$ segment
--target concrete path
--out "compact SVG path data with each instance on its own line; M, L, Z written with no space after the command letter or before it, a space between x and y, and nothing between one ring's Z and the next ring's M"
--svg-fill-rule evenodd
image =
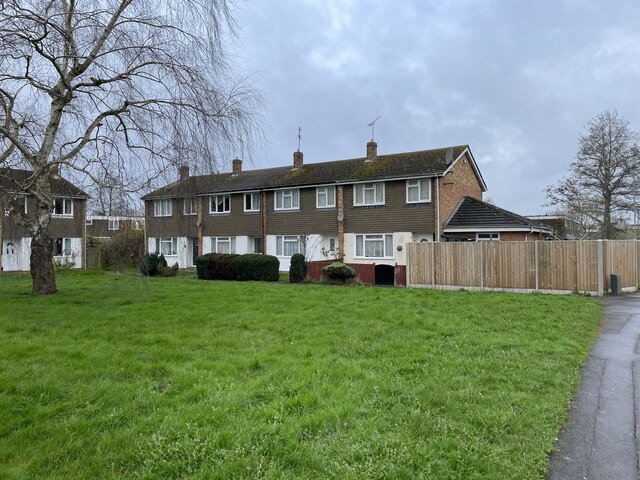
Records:
M582 372L582 382L569 410L568 422L560 434L556 451L550 459L549 480L638 480L638 431L637 418L640 414L640 293L618 297L608 297L603 300L605 307L605 316L602 329Z

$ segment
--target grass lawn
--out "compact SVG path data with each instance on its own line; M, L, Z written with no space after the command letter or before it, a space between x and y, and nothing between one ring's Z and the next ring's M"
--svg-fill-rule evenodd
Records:
M0 479L178 478L225 479L521 479L544 478L549 454L578 380L578 370L597 331L601 310L599 302L583 297L448 292L396 289L199 281L192 275L150 280L91 272L69 272L58 276L59 294L44 298L31 298L29 276L0 276Z

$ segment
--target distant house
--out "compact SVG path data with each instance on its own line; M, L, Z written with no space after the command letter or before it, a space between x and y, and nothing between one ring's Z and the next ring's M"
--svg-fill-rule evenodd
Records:
M165 254L169 263L177 262L181 268L192 266L197 255L206 252L265 253L279 257L282 271L289 269L289 260L294 253L304 253L309 261L341 258L350 263L370 263L392 265L406 265L406 243L416 241L436 241L442 239L444 223L464 195L481 199L486 186L468 145L378 156L376 142L368 142L366 157L346 160L304 164L302 151L293 152L293 165L266 169L243 171L241 159L233 160L233 172L189 177L189 167L182 167L179 180L144 196L147 249Z
M83 268L85 251L85 220L88 195L79 188L61 177L55 171L49 177L51 187L54 198L54 209L49 228L50 242L54 260L63 263L73 263L74 268ZM15 216L10 215L8 205L2 205L3 216L0 225L0 237L2 244L2 250L0 256L0 270L5 271L26 271L30 270L31 235ZM35 216L36 202L34 198L20 191L17 186L23 183L33 175L33 171L14 169L0 169L0 187L3 192L0 202L12 197L12 203L18 202L23 205L25 214L31 216Z
M552 229L554 237L567 240L575 240L580 239L585 235L580 233L580 229L577 223L570 218L564 215L528 215L527 218L533 221L546 225Z
M455 209L445 223L443 231L447 241L524 241L545 240L553 234L553 229L547 225L519 215L473 197L463 196Z
M90 215L86 219L86 235L95 239L105 240L113 237L124 229L139 230L144 230L144 216L116 216Z

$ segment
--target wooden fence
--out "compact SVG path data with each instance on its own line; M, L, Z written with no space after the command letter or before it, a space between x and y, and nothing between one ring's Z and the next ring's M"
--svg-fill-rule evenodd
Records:
M581 292L601 296L610 289L610 274L621 275L621 283L624 291L636 291L640 281L640 242L635 240L595 240L591 241L484 242L454 243L412 243L407 245L407 286L438 289L505 290L524 292L538 291L548 293L562 293Z

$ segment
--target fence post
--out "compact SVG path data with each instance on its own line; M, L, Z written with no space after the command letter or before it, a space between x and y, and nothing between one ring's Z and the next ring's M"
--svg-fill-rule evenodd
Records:
M476 244L479 244L480 250L480 288L484 290L484 270L483 265L484 267L483 250L484 250L483 245L483 244L488 243L490 242L476 242Z
M597 263L598 261L597 270L598 279L597 284L598 292L598 296L604 296L604 286L603 282L604 278L603 253L603 242L600 238L597 242Z
M435 242L428 244L431 246L432 266L431 272L432 282L432 288L436 287L435 286L435 267L436 269L435 261L435 247L436 243Z
M534 269L535 277L534 275L535 281L535 291L537 292L539 289L539 248L538 246L539 242L537 239L534 244Z

